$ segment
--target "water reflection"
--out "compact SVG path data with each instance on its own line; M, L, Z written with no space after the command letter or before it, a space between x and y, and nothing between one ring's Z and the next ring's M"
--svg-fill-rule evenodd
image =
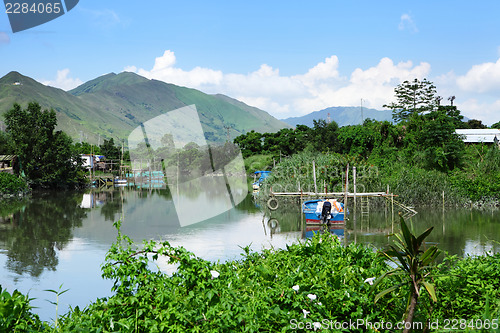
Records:
M116 232L112 222L122 219L122 231L137 242L147 239L167 240L174 246L182 246L209 261L241 259L242 247L251 245L252 250L258 251L264 248L282 248L291 243L312 236L312 232L322 232L304 224L299 201L280 202L279 209L272 211L258 205L251 195L227 212L193 225L182 227L169 189L146 189L140 190L122 187L88 191L84 193L76 192L34 194L30 199L0 204L0 279L4 288L12 290L16 288L38 299L33 304L41 308L36 311L47 321L52 315L53 307L44 300L50 296L43 289L57 289L61 284L70 289L61 302L61 309L67 308L68 304L84 306L96 298L109 295L111 283L101 279L100 267L109 248L116 238ZM440 249L459 256L483 254L488 251L500 253L500 214L496 211L484 211L461 209L447 210L423 208L417 208L418 214L408 220L411 228L420 233L430 226L434 226L434 230L429 237L430 242L437 244ZM367 244L376 248L383 248L393 241L389 235L399 230L398 213L382 205L377 210L371 209L369 216L353 210L345 226L334 226L328 231L337 235L346 243L353 242ZM194 205L188 205L196 214L203 214L201 208ZM197 198L194 193L184 199Z
M9 214L9 227L0 231L0 245L6 253L7 258L6 265L9 270L21 275L26 273L37 278L44 270L55 270L58 264L56 251L64 248L72 237L73 228L81 226L82 220L86 216L86 212L79 207L81 200L81 194L77 193L69 194L63 194L56 192L40 194L34 194L33 200L25 200L21 209Z
M405 218L413 232L420 234L431 226L435 228L428 238L428 243L437 244L439 248L446 252L460 256L475 255L500 252L500 214L498 210L444 209L424 207L417 207L418 214ZM393 234L399 232L399 212L388 205L379 205L376 209L372 209L369 214L362 214L361 210L356 208L351 204L351 215L344 226L332 226L330 232L339 236L347 243L351 242L367 244L376 248L384 248L393 241ZM301 231L303 238L308 238L320 229L316 226L303 225L301 218L300 203L291 201L287 204L281 204L277 210L271 211L266 208L265 213L268 223L278 224L279 228L271 228L268 224L271 234L282 232Z

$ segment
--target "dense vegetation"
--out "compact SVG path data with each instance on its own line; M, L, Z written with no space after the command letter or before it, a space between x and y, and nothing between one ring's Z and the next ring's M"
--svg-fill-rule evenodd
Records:
M40 187L44 188L63 187L76 187L84 183L83 173L79 155L73 146L71 138L62 131L54 131L57 124L55 110L42 110L39 104L30 102L26 109L22 109L19 104L15 104L5 115L6 132L7 136L6 141L11 144L9 149L18 157L20 165L17 169L24 175L29 185L34 188Z
M316 162L320 171L317 175L320 189L325 185L330 189L342 190L342 176L348 163L370 173L360 174L365 191L385 191L387 186L407 202L415 204L442 203L443 191L448 204L462 204L469 201L497 204L500 199L500 150L497 145L478 144L466 146L454 130L460 128L485 128L479 120L464 122L459 110L454 106L442 106L434 99L434 87L427 81L421 82L403 83L396 90L399 102L389 105L394 108L393 116L397 123L373 121L367 118L362 125L346 126L339 128L335 122L315 121L312 128L300 124L294 129L284 129L276 133L264 133L250 132L235 138L234 142L241 148L244 158L259 156L282 161L274 170L277 177L268 178L268 186L297 190L299 185L304 189L313 187L312 160ZM249 164L250 172L256 171ZM419 89L423 90L421 97L418 93Z
M114 280L113 296L97 300L84 309L76 308L58 318L51 324L41 321L31 311L28 298L14 292L11 297L7 292L2 293L4 307L0 307L0 329L10 331L56 331L73 332L77 331L124 332L283 332L292 330L313 331L315 327L329 332L370 332L383 331L394 332L406 313L410 288L397 288L409 276L402 274L385 274L391 270L382 256L366 246L353 244L344 247L337 237L329 234L318 234L304 242L289 245L284 249L273 249L254 252L245 246L240 260L214 263L195 256L181 247L173 247L167 242L144 241L143 246L138 248L127 236L119 232L117 240L110 249L102 269L103 277ZM448 331L453 325L463 331L497 331L500 312L500 254L460 260L455 257L447 257L438 265L427 267L427 280L432 281L437 302L421 290L413 320L419 332L426 324L434 331ZM154 268L153 262L175 265L174 273L166 274ZM388 275L373 285L373 280ZM375 295L382 291L385 296ZM62 292L53 291L63 297ZM387 330L389 322L393 327Z
M5 114L6 132L0 132L0 155L17 155L13 165L13 170L16 175L0 174L0 194L11 194L25 191L27 187L34 188L77 188L82 186L86 183L85 174L79 154L102 154L109 160L117 160L121 158L122 152L121 148L112 139L104 139L104 143L98 146L83 142L73 143L72 139L64 132L55 130L57 123L55 110L43 110L38 103L32 102L23 110L19 104L14 104L12 109ZM125 154L126 159L129 154Z
M11 196L18 194L23 194L28 190L27 185L21 178L15 175L7 173L1 172L0 175L0 194Z

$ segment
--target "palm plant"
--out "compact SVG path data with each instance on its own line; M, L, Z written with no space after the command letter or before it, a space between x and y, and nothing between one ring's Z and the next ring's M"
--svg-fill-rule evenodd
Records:
M437 302L436 292L433 284L429 282L430 267L441 252L435 245L429 247L426 251L420 250L424 240L432 231L433 227L429 228L417 237L411 233L403 218L404 217L400 217L401 227L401 233L394 235L398 238L394 245L390 245L389 249L380 253L396 264L396 268L385 273L373 283L372 290L387 276L400 276L403 281L379 293L375 297L375 303L382 297L404 286L408 286L410 290L408 304L405 315L405 328L403 332L409 332L411 329L418 299L421 294L422 285L433 301Z

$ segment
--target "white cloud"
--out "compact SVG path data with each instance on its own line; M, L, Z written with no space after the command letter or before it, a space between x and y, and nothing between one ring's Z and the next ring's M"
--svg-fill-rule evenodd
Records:
M10 39L9 35L5 32L0 31L0 45L4 44L8 44L10 43Z
M62 89L67 91L72 89L75 88L83 83L80 79L76 78L72 78L68 77L70 70L68 69L57 70L57 76L55 80L41 80L40 82L45 85L54 87Z
M495 63L489 62L477 65L472 66L472 68L463 76L458 77L457 82L458 86L465 91L481 93L490 92L494 92L496 93L500 92L500 58Z
M176 58L173 51L166 50L162 56L156 58L153 68L150 71L142 69L135 70L138 74L151 79L155 79L184 86L195 88L200 88L206 85L216 85L220 84L223 75L222 72L206 68L196 67L190 71L185 71L179 68L174 67L176 62ZM127 66L128 71L135 68L135 66Z
M78 7L79 12L83 13L87 18L89 22L91 22L93 26L103 29L108 29L117 26L122 26L128 24L127 20L122 19L114 10L107 9L99 10L91 10L81 6Z
M474 98L470 98L456 105L461 111L465 110L467 111L461 114L471 119L477 119L482 120L483 124L490 126L495 123L500 121L500 99L495 101L489 102L479 102Z
M145 77L201 90L208 93L222 93L264 110L279 118L302 115L332 106L358 106L362 97L364 106L379 108L393 100L395 86L405 80L416 78L422 79L430 73L430 65L426 63L421 63L415 66L411 61L394 64L390 58L383 58L376 66L366 69L356 68L349 78L341 76L339 71L340 63L338 57L334 55L311 67L306 73L289 76L280 75L279 69L263 64L256 70L247 74L235 73L224 73L220 71L207 68L196 67L190 70L186 70L176 67L176 58L174 52L168 50L161 56L156 58L152 69L148 70L128 65L125 70L135 72Z
M407 30L413 33L417 33L418 31L418 29L415 23L410 15L405 13L401 15L400 20L399 27L398 25L399 30Z

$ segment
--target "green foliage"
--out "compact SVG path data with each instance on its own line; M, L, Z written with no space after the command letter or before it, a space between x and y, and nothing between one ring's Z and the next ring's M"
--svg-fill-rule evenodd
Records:
M466 200L456 190L448 175L439 171L413 167L399 163L391 167L379 168L379 177L371 189L382 189L388 184L391 192L398 195L398 201L404 202L408 204L417 205L442 204L443 191L447 205L461 205Z
M62 285L61 283L58 290L49 289L44 291L50 292L56 296L56 301L48 301L56 307L55 314L54 324L56 329L58 328L59 324L59 316L58 312L59 306L59 297L63 294L69 290L70 289L62 290Z
M488 302L490 303L490 317L499 319L500 313L500 254L488 254L483 256L460 259L455 256L446 257L438 267L434 275L437 294L439 298L439 306L434 309L434 316L444 318L483 319L484 311ZM458 295L455 291L460 291ZM454 317L447 317L450 315Z
M467 149L467 160L466 173L462 170L456 170L450 174L450 182L460 194L474 200L500 199L500 149L494 146L489 147L481 146L472 146Z
M13 108L5 114L5 121L7 128L7 132L15 146L15 152L19 158L21 166L31 186L38 187L51 187L78 186L84 182L79 155L75 150L70 137L63 132L54 130L57 124L55 110L42 110L39 104L32 102L23 110L19 104L14 104Z
M482 121L477 119L469 119L467 122L467 128L474 129L484 129L488 128L486 125L482 124Z
M421 81L415 78L412 82L405 81L394 89L397 101L383 106L393 110L393 119L397 122L407 120L415 116L434 109L437 105L436 92L436 88L431 82L426 80L425 78Z
M234 139L234 143L238 145L241 151L244 158L253 155L262 153L262 134L256 132L252 130L249 133L240 135Z
M0 194L13 194L22 193L27 191L27 185L25 181L18 176L4 172L0 172Z
M109 139L110 140L105 139L103 144L99 147L100 149L100 154L104 155L107 160L116 160L120 159L121 153L121 149L117 146L115 146L114 140L113 138Z
M359 162L359 176L360 178L373 176L374 172L362 161L337 154L326 154L307 151L291 156L290 158L284 159L272 169L272 173L266 180L260 190L259 196L264 197L268 194L271 188L275 192L296 192L300 189L306 192L314 192L314 183L313 160L315 163L317 188L319 192L324 192L326 187L329 192L336 191L341 191L343 185L342 178L348 163Z
M405 139L408 152L415 154L415 152L421 152L422 159L420 164L429 169L433 169L443 171L448 171L461 166L465 147L463 142L459 136L455 133L456 124L456 118L448 113L448 109L441 108L438 110L432 111L424 115L415 115L407 122L408 128L408 133Z
M413 323L414 318L417 308L417 303L423 289L427 292L433 301L437 303L436 291L433 283L429 283L431 267L440 252L436 246L432 245L424 251L421 248L425 239L432 231L433 227L429 228L420 235L416 236L410 232L403 218L404 217L400 217L401 229L401 234L396 234L397 240L393 245L389 245L389 249L382 252L382 255L394 263L398 267L385 273L377 279L373 285L373 290L377 287L380 282L388 276L397 276L400 278L398 283L382 291L375 296L375 303L382 297L397 290L402 287L407 287L409 290L408 308L405 314L405 322ZM405 333L409 330L405 328Z
M145 241L140 249L134 246L130 239L119 232L117 241L109 251L103 269L103 276L113 280L115 295L107 299L100 299L84 310L76 309L61 320L61 327L66 331L87 330L98 327L104 331L173 332L274 332L289 331L294 322L311 325L326 318L341 321L357 318L375 319L380 317L395 320L388 308L380 305L375 306L368 296L369 285L364 282L367 278L380 275L387 268L382 259L376 256L371 249L357 245L342 246L335 237L328 234L318 235L304 243L289 245L284 250L272 249L255 253L245 246L242 260L223 263L212 263L196 257L181 247L172 247L166 242ZM176 270L171 276L152 269L151 260L176 265Z
M78 154L94 154L99 155L101 154L100 147L96 145L91 145L90 143L86 142L77 142L73 145L75 149Z
M244 159L245 167L247 173L252 174L256 171L263 170L268 170L272 168L273 166L273 159L272 155L267 154L269 155L254 155Z
M49 326L42 322L37 315L31 312L32 308L29 304L32 299L29 298L16 290L11 294L6 290L2 290L0 285L0 332L38 332L43 330Z
M10 137L6 132L2 131L0 131L0 155L10 155L14 153L14 146Z
M283 249L265 249L254 253L249 246L243 247L241 259L222 263L203 260L181 247L172 247L168 242L143 241L142 246L134 244L131 239L120 231L120 222L116 222L118 233L117 239L108 252L102 268L103 277L113 281L113 296L96 300L84 309L76 307L57 319L57 324L40 323L37 316L30 313L28 298L16 293L16 306L0 307L2 318L10 318L4 322L21 324L19 331L112 332L285 332L301 327L313 329L315 323L349 322L361 319L373 322L399 322L406 308L409 288L393 288L404 282L409 285L407 275L416 265L424 275L420 290L419 307L415 319L422 322L439 320L442 326L445 319L458 318L496 321L500 312L500 254L461 260L455 257L448 257L438 266L428 267L437 253L433 245L425 251L419 249L430 230L417 237L404 228L400 238L401 248L395 247L388 253L401 267L403 274L399 275L370 247L353 244L343 246L336 237L329 234L316 234L312 239L288 245ZM370 284L374 279L381 290L392 290L373 302ZM377 332L371 329L363 327L349 332ZM58 297L65 292L60 289L50 291ZM170 267L168 274L161 271L156 266Z

